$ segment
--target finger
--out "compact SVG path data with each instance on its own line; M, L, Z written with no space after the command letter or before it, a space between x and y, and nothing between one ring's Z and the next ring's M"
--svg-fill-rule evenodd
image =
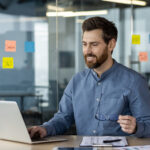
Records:
M136 125L136 118L135 118L131 116L122 116L120 117L119 118L118 123L123 123L123 121L123 120L127 120L127 122L124 122L126 124L131 124Z
M131 123L131 121L129 120L118 120L117 122L121 124L130 125Z
M34 137L35 134L38 133L39 130L38 127L34 126L36 127L32 127L32 131L31 129L30 134L31 138Z
M44 132L41 128L39 131L39 134L42 139L44 136Z
M31 132L32 128L29 128L27 129L29 133Z
M33 129L33 127L27 129L29 134L31 135L31 133Z
M41 127L41 130L39 130L40 136L42 138L46 136L47 134L47 132L45 128Z
M45 137L45 133L43 132L41 132L40 135L41 138Z
M122 130L123 131L129 134L133 133L133 130L129 129L121 128Z
M131 127L125 124L120 124L121 128L127 129L131 129L129 128Z
M131 127L132 127L136 126L136 122L133 122L129 120L120 120L117 122L121 125L125 125Z
M134 117L127 115L119 115L119 119L123 120L121 119L125 120L123 119L127 120L130 119L128 120L132 120Z
M123 128L129 130L134 130L135 128L136 127L132 125L128 126L130 125L120 124L121 128Z
M121 128L124 132L131 133L135 132L136 124L135 125L133 124L130 125L120 124Z

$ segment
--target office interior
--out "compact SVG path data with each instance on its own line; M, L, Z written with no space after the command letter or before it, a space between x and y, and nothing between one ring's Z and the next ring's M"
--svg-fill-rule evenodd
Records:
M116 47L113 53L113 58L120 63L138 72L144 76L150 87L150 23L149 19L150 7L150 0L144 0L138 1L130 0L123 0L119 2L111 0L0 0L0 62L0 100L12 101L16 101L18 105L27 126L35 125L39 125L48 120L57 112L60 100L64 90L72 76L86 67L82 53L82 29L81 31L82 22L86 19L93 16L99 16L104 17L115 23L119 33Z

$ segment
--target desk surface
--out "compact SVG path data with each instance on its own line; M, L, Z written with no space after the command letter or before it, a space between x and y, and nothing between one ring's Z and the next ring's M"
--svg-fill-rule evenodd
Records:
M0 149L5 150L51 150L55 147L79 147L80 144L82 139L82 136L61 136L59 137L68 139L68 141L62 142L49 143L41 144L32 145L19 143L15 142L6 141L0 140ZM150 138L141 138L131 137L127 137L128 142L129 146L146 145L150 145ZM102 150L112 150L112 149L114 150L114 148L103 147Z

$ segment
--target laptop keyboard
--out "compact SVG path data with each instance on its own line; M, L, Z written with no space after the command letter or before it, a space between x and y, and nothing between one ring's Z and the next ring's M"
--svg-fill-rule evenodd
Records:
M35 138L31 139L33 141L31 142L42 141L47 141L49 139L45 138Z

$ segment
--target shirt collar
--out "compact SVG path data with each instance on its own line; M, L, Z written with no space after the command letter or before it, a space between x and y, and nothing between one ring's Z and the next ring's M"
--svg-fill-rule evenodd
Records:
M118 65L118 62L117 64L116 60L113 59L113 63L114 62L111 68L110 68L106 71L103 73L102 73L101 77L98 77L96 72L92 69L91 68L92 74L97 81L101 81L102 80L108 75L115 70Z

